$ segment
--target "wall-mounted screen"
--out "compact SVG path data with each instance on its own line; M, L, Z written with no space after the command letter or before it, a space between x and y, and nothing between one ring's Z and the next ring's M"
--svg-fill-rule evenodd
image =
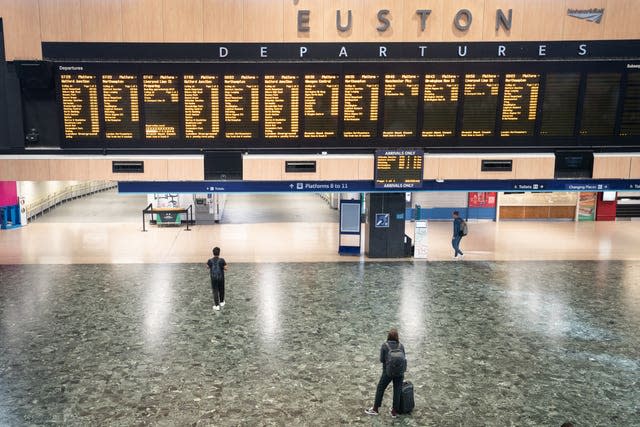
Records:
M376 188L388 188L409 189L422 187L423 177L424 151L420 150L403 149L401 150L376 150L375 155L374 179Z

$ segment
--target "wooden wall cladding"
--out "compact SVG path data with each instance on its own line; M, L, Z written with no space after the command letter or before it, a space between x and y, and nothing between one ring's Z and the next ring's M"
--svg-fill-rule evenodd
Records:
M630 175L631 163L631 157L628 155L622 155L618 156L612 155L598 155L597 153L594 157L593 174L592 176L595 180L596 178L605 179L628 179Z
M556 219L575 220L576 208L575 206L505 206L500 207L499 220L541 220Z
M640 156L633 156L631 158L630 175L630 179L640 179Z
M327 158L322 156L314 157L289 157L285 158L256 156L244 156L243 161L243 180L247 181L314 180L373 180L374 159L372 155L368 156L350 156ZM285 168L286 162L293 160L311 160L316 161L316 173L286 173Z
M635 0L462 0L454 1L432 0L266 0L0 0L0 15L4 19L7 59L41 59L40 41L137 41L228 42L237 41L256 42L343 41L347 42L412 41L576 40L640 39L640 11ZM567 16L567 8L589 9L605 8L601 24ZM457 11L466 8L474 14L471 25L467 31L459 31L452 23ZM512 30L496 29L496 9L513 10ZM297 14L299 10L310 10L309 32L299 32L297 28ZM388 8L391 25L385 33L378 31L377 11ZM336 29L336 10L340 10L345 25L349 9L352 14L352 28L343 33ZM432 10L426 21L425 31L420 30L421 18L416 13L417 8Z
M452 155L425 155L424 170L424 179L428 180L441 179L554 179L555 156L551 154L506 156L502 154L494 155L477 154L477 156L465 155L458 156ZM481 172L481 160L499 160L509 159L513 161L512 171L500 172Z

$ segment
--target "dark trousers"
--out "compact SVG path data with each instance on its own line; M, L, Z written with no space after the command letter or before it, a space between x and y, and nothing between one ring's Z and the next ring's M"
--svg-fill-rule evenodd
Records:
M225 301L224 299L225 289L224 280L220 281L216 281L212 279L211 282L213 296L214 300L214 304L217 306L221 304L220 303Z
M374 408L378 409L381 405L384 393L386 389L390 382L393 382L393 404L392 406L395 411L398 411L400 402L401 391L403 382L403 376L398 377L394 378L389 377L384 370L381 376L377 387L375 399Z
M452 246L455 252L454 255L455 256L459 255L463 255L463 253L460 249L459 247L462 237L463 236L457 236L452 239Z

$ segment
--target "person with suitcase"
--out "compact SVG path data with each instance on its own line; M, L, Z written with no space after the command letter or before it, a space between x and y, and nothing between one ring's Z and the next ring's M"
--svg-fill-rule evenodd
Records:
M393 382L393 402L391 411L390 411L392 418L396 418L400 412L402 387L407 364L404 347L399 341L399 335L396 328L392 328L388 334L387 341L383 343L380 352L380 361L382 364L382 374L378 383L375 399L373 407L366 409L365 413L369 415L379 415L379 409L381 405L384 393L389 383Z

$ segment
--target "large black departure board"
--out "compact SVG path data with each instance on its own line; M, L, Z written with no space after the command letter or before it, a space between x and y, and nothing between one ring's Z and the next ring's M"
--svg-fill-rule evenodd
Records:
M179 137L180 113L180 99L179 76L175 74L149 75L145 74L143 77L143 83L144 95L143 100L144 112L146 121L145 126L145 134L147 139L171 139Z
M537 109L539 97L540 74L506 74L504 81L504 91L501 118L501 136L532 136L534 132L535 123L537 116Z
M305 74L304 79L304 138L336 138L338 131L339 109L340 76L336 74Z
M139 86L137 76L133 74L102 75L103 108L105 125L105 138L110 139L121 139L134 140L140 138Z
M636 72L628 74L628 77L621 121L620 132L621 136L640 136L640 73Z
M359 74L361 75L347 74L344 79L344 103L343 107L344 135L345 138L371 138L377 136L379 96L379 75L371 74Z
M265 115L264 122L264 132L265 138L280 138L287 139L299 137L299 100L300 90L299 77L295 75L265 75L264 89L265 93L264 106Z
M64 137L70 140L81 138L98 138L100 133L99 120L98 95L97 78L95 75L82 74L62 74L60 77L60 88L62 105Z
M220 128L220 113L219 78L215 75L199 75L189 74L184 76L183 80L184 88L184 122L185 138L190 139L213 139L219 136Z
M462 137L481 137L490 136L494 134L500 84L500 75L491 73L484 73L480 74L466 74L464 77L464 109L461 134Z
M580 79L580 74L576 73L551 73L546 75L545 90L543 98L542 116L540 132L540 136L561 137L570 136L574 134L579 95Z
M459 102L460 80L460 75L454 74L428 74L424 76L423 109L423 121L421 137L451 137L455 135L458 106Z
M225 137L231 139L249 139L259 137L260 131L260 79L258 75L224 75L224 105Z
M609 61L502 62L346 63L301 64L285 63L165 63L62 64L56 67L56 95L63 147L151 147L249 149L287 148L340 149L483 147L529 147L633 145L640 132L640 66L632 61L615 60Z
M401 138L414 137L416 133L416 128L419 99L420 75L416 74L384 74L384 118L383 137L394 138Z
M376 188L384 188L413 189L422 187L423 177L424 151L420 150L376 150L374 164L374 179Z
M619 88L621 75L618 73L595 73L587 75L583 112L582 116L580 134L584 136L613 136L616 118L616 114L619 97Z

